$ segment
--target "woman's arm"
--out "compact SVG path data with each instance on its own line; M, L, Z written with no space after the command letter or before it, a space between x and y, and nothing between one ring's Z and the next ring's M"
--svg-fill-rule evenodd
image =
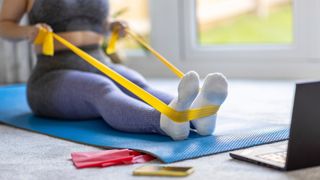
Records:
M0 16L0 36L4 38L12 41L16 41L28 39L35 28L32 26L23 26L19 25L19 23L23 15L26 13L28 4L28 0L4 0L2 6Z
M13 41L28 40L32 42L34 40L38 33L40 28L44 28L48 30L48 31L52 31L51 27L48 25L43 23L35 24L37 25L25 26L19 25L19 23L24 14L28 11L29 4L32 1L28 0L4 0L2 6L0 16L0 37Z

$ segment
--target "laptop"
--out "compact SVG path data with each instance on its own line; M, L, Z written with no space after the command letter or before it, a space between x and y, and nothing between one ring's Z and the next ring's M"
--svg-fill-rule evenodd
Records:
M289 140L278 143L271 144L250 148L243 150L230 153L232 158L249 162L281 170L288 171L320 165L320 81L318 82L297 83L296 86L294 102L292 111L291 124L289 136Z

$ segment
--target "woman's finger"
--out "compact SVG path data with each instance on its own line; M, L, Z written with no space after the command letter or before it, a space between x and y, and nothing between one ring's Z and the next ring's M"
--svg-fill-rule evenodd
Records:
M51 26L48 25L44 23L38 23L40 24L36 24L36 27L39 29L43 28L50 32L52 32L53 31L51 27Z
M39 23L31 27L29 31L28 30L27 34L28 32L27 37L30 42L33 42L35 40L39 33L40 29L44 28L45 29L50 32L52 32L53 31L51 27L51 26L48 25L44 23Z
M121 37L125 37L126 35L126 29L128 28L128 24L124 21L115 21L111 23L110 24L110 30L113 31L115 30L119 32L119 36Z
M123 21L116 21L115 24L115 26L117 26L119 30L119 33L120 37L125 37L126 35L126 30L128 27L128 26L127 22Z
M51 27L52 26L50 26L47 24L43 23L40 25L48 31L51 32L53 31Z

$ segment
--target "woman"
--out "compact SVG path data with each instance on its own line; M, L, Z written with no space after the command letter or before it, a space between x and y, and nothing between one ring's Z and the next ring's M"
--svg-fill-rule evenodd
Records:
M121 131L141 133L157 133L167 135L176 140L187 139L190 128L189 122L177 124L142 101L134 95L114 82L57 42L55 42L55 53L53 57L41 55L41 47L35 45L35 51L37 55L37 63L27 84L27 94L28 102L32 110L36 115L64 119L81 119L102 117L110 126ZM181 80L178 91L179 95L175 98L169 94L150 87L142 76L136 72L121 65L112 64L99 48L105 34L114 27L120 28L120 33L124 35L125 24L117 21L113 22L108 21L109 6L107 0L3 0L0 18L0 36L12 41L27 40L33 42L41 28L53 31L73 44L79 47L114 70L177 110L188 110L192 103L194 108L210 104L221 104L227 96L227 84L225 78L220 74L211 74L207 76L202 91L198 94L199 84L199 76L194 72L189 72ZM211 134L214 128L216 116L211 116L193 123L199 134L206 135ZM23 27L18 24L22 16L27 13L31 24Z

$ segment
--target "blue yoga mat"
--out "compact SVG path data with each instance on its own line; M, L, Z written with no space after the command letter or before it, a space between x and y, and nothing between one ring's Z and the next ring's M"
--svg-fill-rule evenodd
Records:
M35 116L31 113L26 101L25 90L25 85L15 85L13 86L0 87L0 122L16 127L68 140L84 144L108 148L128 148L148 153L155 156L165 163L167 163L209 155L247 147L279 141L287 139L289 131L287 125L277 125L258 122L248 122L240 121L236 119L232 120L228 119L219 119L217 126L217 130L213 136L202 137L193 132L187 140L181 141L172 141L169 137L152 134L140 134L126 133L115 130L110 127L101 119L93 119L74 121L76 120L64 120L44 118Z

